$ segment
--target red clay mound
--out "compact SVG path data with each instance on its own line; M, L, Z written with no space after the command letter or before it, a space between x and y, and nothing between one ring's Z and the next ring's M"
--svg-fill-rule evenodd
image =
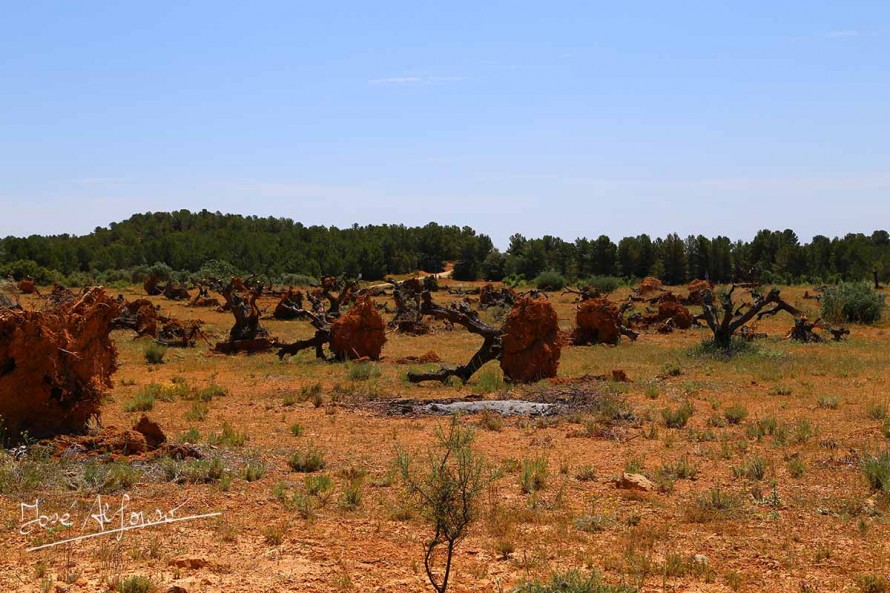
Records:
M644 318L644 324L649 325L671 321L673 327L677 329L689 329L692 325L692 316L687 308L678 302L675 296L673 299L662 299L658 305L658 311L653 313L647 314Z
M558 324L558 317L552 306L546 299L524 296L517 300L507 317L503 328L502 343L501 366L506 378L514 382L531 382L556 376L560 357L562 340Z
M112 321L118 313L118 305L100 288L87 288L73 300L54 307L49 300L47 308L41 311L0 310L0 412L9 435L16 439L24 430L31 436L41 438L57 434L83 431L88 417L99 414L102 392L111 386L111 375L116 368L116 352L109 336Z
M620 340L620 334L621 316L618 308L605 297L583 301L578 305L576 315L576 328L573 334L573 343L577 345L598 344L598 343L617 344Z
M638 290L640 295L643 296L662 290L663 286L661 281L657 278L653 277L645 277L639 284Z
M688 304L702 305L702 295L705 293L711 293L713 290L713 284L706 280L698 279L693 281L688 284L689 296L687 300Z
M147 299L138 299L127 303L121 308L119 317L113 320L112 329L130 329L136 332L140 336L158 337L160 319L155 306Z
M20 282L18 287L20 292L23 294L34 294L38 292L35 284L33 280L29 278L25 278Z
M369 296L365 295L358 300L347 312L331 324L331 333L330 348L336 357L342 359L353 359L367 358L373 360L378 360L383 346L386 341L385 330L386 325Z

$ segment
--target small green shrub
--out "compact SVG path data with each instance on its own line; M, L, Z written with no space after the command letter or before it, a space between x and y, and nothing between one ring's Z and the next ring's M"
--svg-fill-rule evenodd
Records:
M479 424L488 431L499 432L503 430L504 422L503 417L499 414L490 410L485 410L479 414Z
M662 409L662 417L667 428L673 428L677 429L685 427L688 421L694 413L694 406L687 400L676 409L666 408Z
M863 471L868 482L873 489L890 494L890 451L885 451L874 455L870 455L865 458L863 462Z
M499 367L492 365L488 365L476 373L475 381L472 385L473 392L485 394L499 391L505 389L505 383L503 379L503 373Z
M523 582L515 589L516 593L635 593L638 589L630 585L612 585L604 584L599 573L594 571L587 575L577 570L570 570L565 572L551 574L550 581L544 582L536 580Z
M554 270L549 270L542 272L535 278L534 283L537 289L547 291L555 291L562 290L566 284L566 279L558 272Z
M209 460L203 459L175 460L170 458L163 458L160 465L166 480L178 483L209 483L219 481L226 473L223 463L219 457L215 457Z
M696 523L702 523L710 521L729 518L741 507L741 498L737 495L723 489L718 485L697 497L692 504L685 509L685 516L687 520Z
M698 467L685 456L683 456L673 463L668 463L661 466L658 471L659 475L667 476L676 479L695 480L698 474Z
M349 379L355 381L367 381L373 378L379 377L381 373L378 367L372 363L368 362L361 362L359 363L350 363L348 367L347 374Z
M839 397L833 396L824 395L817 398L817 406L820 408L833 410L838 408L840 403Z
M311 448L306 450L295 451L288 459L288 465L294 472L311 473L323 469L326 465L323 452L315 448Z
M266 468L263 462L258 460L250 460L245 465L243 473L243 478L248 482L253 482L261 479L265 474Z
M838 323L843 322L869 324L877 323L881 318L885 304L885 297L873 289L868 282L856 282L854 283L843 283L827 288L821 300L822 310L822 317L828 321Z
M741 465L732 467L733 474L737 477L741 477L753 480L759 481L765 478L768 466L766 460L761 457L755 457L746 461Z
M355 479L349 480L344 488L340 501L341 508L348 510L355 510L360 506L363 498L362 485L363 480L360 477Z
M219 433L210 433L207 440L209 445L219 446L240 447L244 445L247 440L246 433L237 431L234 427L227 422L224 422Z
M787 462L787 466L788 472L790 476L796 479L803 477L806 471L806 467L804 463L801 459L797 457L793 457Z
M334 486L333 482L329 476L325 475L306 475L304 482L307 494L311 496L322 497L331 491Z
M138 482L142 472L125 462L113 462L105 464L89 462L84 465L83 472L83 482L85 486L101 494L108 494L129 489Z
M546 458L538 457L540 458L528 459L523 460L519 479L522 492L525 494L533 493L543 489L546 485L548 474L548 468L549 464Z
M867 410L867 415L869 419L879 421L886 419L888 415L888 408L887 404L883 403L877 403L869 406Z
M575 478L579 481L595 481L597 478L597 473L594 467L589 465L585 465L580 467L576 473Z
M724 418L729 424L736 425L740 424L748 415L748 412L746 407L740 404L736 404L725 409L724 414Z
M189 409L186 411L184 416L186 420L193 421L201 421L205 419L209 412L209 408L208 404L202 401L193 401Z
M195 444L200 442L201 436L199 431L196 427L191 427L186 431L182 432L177 438L177 442Z
M304 433L304 429L302 425L298 422L294 422L290 427L290 431L293 436L298 437Z
M117 581L114 585L114 590L118 593L152 593L157 590L157 586L149 577L140 575L131 575Z
M162 364L168 348L154 342L149 342L144 349L144 358L148 364Z
M130 401L125 403L123 407L126 412L150 411L154 408L156 397L152 389L149 388L138 391Z
M857 586L860 593L887 593L890 589L890 581L885 577L881 575L869 574L858 575L856 579Z
M209 402L215 397L222 397L228 395L228 389L213 382L209 385L195 392L193 398L200 401Z

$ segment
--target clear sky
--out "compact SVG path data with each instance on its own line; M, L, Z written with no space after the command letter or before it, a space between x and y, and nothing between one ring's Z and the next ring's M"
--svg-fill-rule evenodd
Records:
M686 1L325 2L163 1L152 2L0 0L0 236L67 232L79 234L139 212L186 208L290 217L308 224L439 223L471 225L503 246L511 232L572 238L579 236L690 233L750 238L758 228L794 228L802 238L890 228L890 0Z

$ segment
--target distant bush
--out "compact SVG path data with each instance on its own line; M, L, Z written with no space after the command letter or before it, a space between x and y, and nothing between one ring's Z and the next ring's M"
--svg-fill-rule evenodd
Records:
M18 260L4 265L0 265L0 278L11 277L18 281L30 276L37 284L43 285L50 284L56 280L56 273L39 265L35 261L29 260Z
M553 291L562 290L566 284L566 279L559 273L553 270L549 270L543 272L536 277L534 281L536 287L540 290L546 290Z
M618 288L624 284L624 280L618 277L612 276L594 276L583 280L579 280L578 284L581 286L591 286L603 294L607 294L613 292Z
M526 284L526 277L522 274L511 274L503 278L503 283L507 286L513 288L517 288Z
M233 265L226 261L218 259L212 259L203 263L201 266L193 275L196 279L203 279L214 278L222 280L229 279L240 274L239 270Z
M279 278L279 283L289 286L309 286L318 284L318 280L314 277L302 274L292 273L284 273Z
M875 291L867 282L858 282L854 283L843 283L827 288L821 301L822 305L822 317L832 322L843 322L873 324L880 320L885 303L885 296Z

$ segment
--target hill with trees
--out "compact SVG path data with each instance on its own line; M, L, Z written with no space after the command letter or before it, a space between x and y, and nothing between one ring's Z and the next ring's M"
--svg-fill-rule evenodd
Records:
M73 284L139 281L150 267L181 276L242 271L259 274L277 281L294 280L297 276L348 275L375 281L391 274L404 274L420 269L431 273L443 271L446 261L455 261L454 278L461 280L519 278L533 279L543 271L555 271L572 280L597 276L632 277L655 276L672 285L703 277L718 282L756 279L776 283L826 282L872 279L875 271L883 282L890 281L890 233L881 229L870 234L852 233L840 238L817 236L803 244L793 230L760 230L750 242L720 236L709 238L701 235L682 238L675 233L655 240L646 234L622 238L616 243L606 235L569 242L550 235L535 239L513 234L506 252L497 251L489 237L466 226L443 226L432 222L420 228L401 225L354 225L349 228L307 226L286 218L181 211L138 214L83 236L66 235L0 238L0 277L32 277L42 284L56 280Z

